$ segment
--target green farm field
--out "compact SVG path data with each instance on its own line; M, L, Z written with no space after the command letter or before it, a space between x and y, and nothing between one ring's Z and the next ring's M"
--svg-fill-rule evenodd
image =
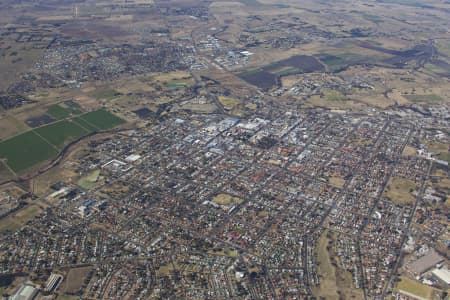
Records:
M100 109L100 110L95 111L84 114L80 117L81 119L99 129L100 130L107 130L115 127L125 123L126 122L122 119L104 109Z
M19 135L0 143L0 155L2 158L6 158L6 162L10 168L16 172L20 172L38 163L49 159L57 154L57 150L40 137L33 131L29 131Z
M46 140L55 146L60 149L65 145L70 142L90 132L81 127L76 123L70 120L63 120L37 129L36 128L35 132Z
M81 127L91 132L98 130L98 128L92 124L86 121L80 116L79 116L72 119L71 120L75 123L79 125Z
M0 157L15 173L21 173L38 164L55 157L62 148L71 142L94 131L111 129L126 122L125 121L104 109L90 112L72 119L61 120L55 123L49 124L15 136L7 140L0 142Z

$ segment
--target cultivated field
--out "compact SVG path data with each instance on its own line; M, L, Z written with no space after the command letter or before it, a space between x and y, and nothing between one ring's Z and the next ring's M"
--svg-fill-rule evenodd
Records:
M35 129L34 132L36 133L46 141L55 146L61 150L63 146L74 140L75 140L82 136L87 134L89 131L81 127L76 123L70 120L63 120L56 123L51 124L46 126Z
M122 119L104 109L100 109L100 110L95 111L84 114L79 117L89 124L91 124L96 128L100 130L105 130L110 129L123 124L126 122Z
M1 157L5 158L7 163L16 173L21 172L38 163L49 159L57 154L57 150L55 147L44 140L33 131L29 131L7 140L0 143L0 153Z
M52 158L67 144L91 132L101 130L105 130L113 128L124 123L125 121L111 113L103 109L87 113L73 119L67 119L46 125L21 134L7 140L0 142L0 157L4 159L10 168L17 173L21 173L27 169L37 164Z

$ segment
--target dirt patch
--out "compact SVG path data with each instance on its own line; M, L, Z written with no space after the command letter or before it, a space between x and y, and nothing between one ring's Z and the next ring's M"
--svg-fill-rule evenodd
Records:
M403 151L402 154L404 156L415 156L417 152L418 151L414 148L410 146L406 146Z
M73 295L78 293L81 291L86 279L87 279L92 269L92 267L84 267L80 268L76 268L70 269L65 279L61 285L61 291L63 291L63 294L71 294Z
M238 204L242 203L242 199L238 198L239 197L234 197L230 195L226 194L218 194L211 200L215 203L221 205L225 205Z
M417 184L410 180L398 177L392 177L384 193L385 196L393 202L397 204L406 205L410 205L414 204L416 196L413 193L417 190L418 186Z
M329 179L330 184L331 184L337 187L341 188L343 187L345 183L345 179L344 179L340 177L339 177L334 176Z

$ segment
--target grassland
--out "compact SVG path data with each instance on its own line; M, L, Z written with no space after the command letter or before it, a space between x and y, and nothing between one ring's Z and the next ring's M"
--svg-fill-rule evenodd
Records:
M0 140L3 139L16 135L29 129L24 122L20 121L16 117L8 115L6 115L1 119L0 120Z
M106 88L102 89L96 89L88 95L96 99L109 100L111 100L118 96L119 96L122 94L117 91L113 89L109 88Z
M436 44L437 47L439 52L444 54L449 57L450 57L450 43L447 39L447 41L439 40Z
M252 110L256 110L257 109L257 105L253 103L247 103L246 105L245 103L245 108Z
M37 58L41 56L44 50L40 49L34 49L30 47L23 47L22 45L14 44L7 47L3 46L0 50L0 54L2 58L0 61L0 70L7 70L7 72L0 72L0 90L7 87L10 84L17 80L19 74L26 71L33 66Z
M339 91L335 90L323 90L322 92L325 98L329 101L340 101L345 100L345 96Z
M77 185L78 185L84 189L88 190L96 186L99 178L100 172L100 170L95 170L86 176L80 179L77 183Z
M438 159L446 161L450 163L450 152L447 150L449 149L447 144L438 142L427 143L427 149L431 152L435 154Z
M393 100L383 95L370 93L365 95L363 94L357 94L351 95L351 99L355 101L361 102L371 106L383 109L385 109L397 103Z
M82 267L80 268L76 268L70 269L64 281L61 285L60 291L61 289L62 293L69 293L74 294L78 292L82 287L85 279L88 275L92 269L92 267Z
M441 178L435 183L433 183L433 187L437 188L437 189L446 191L450 192L450 179L448 178ZM450 198L450 195L449 196Z
M359 62L363 59L363 57L356 55L347 54L335 55L328 54L324 54L319 56L319 58L323 63L327 65L328 69L329 70L333 72L344 68L348 66L348 65L355 64Z
M440 153L438 156L439 159L442 160L447 161L450 165L450 153Z
M219 194L212 198L212 200L213 202L219 205L226 205L239 204L243 202L244 201L240 198L231 196L232 195L226 194Z
M335 233L325 230L317 242L315 254L319 263L317 270L320 280L320 286L313 288L313 292L316 297L324 297L324 299L362 299L363 295L362 291L357 289L354 287L351 273L346 270L341 268L338 262L339 258L335 250L335 245L337 237Z
M238 252L227 247L223 247L225 248L216 249L212 249L207 251L209 254L221 256L236 257L238 256Z
M426 145L429 152L432 152L436 154L445 153L449 152L448 151L448 145L444 143L436 142L431 142Z
M168 264L166 265L160 266L158 270L157 269L157 274L159 274L161 276L167 276L172 272L175 270L176 270L176 266L173 264Z
M442 103L444 99L438 95L434 94L428 94L420 95L414 94L416 95L404 95L405 98L412 102L432 103Z
M361 103L350 100L332 100L328 99L325 97L321 97L317 95L313 95L315 96L310 97L305 104L305 107L309 108L310 107L321 107L340 110L340 109L345 110L357 111L367 107L366 105Z
M402 155L405 156L412 156L416 155L417 151L416 149L410 146L406 146L403 151Z
M196 82L191 78L183 78L181 79L175 79L165 84L166 87L171 88L186 87L191 86Z
M432 75L445 75L449 73L449 70L446 68L436 64L432 63L428 63L424 65L424 70L425 70L432 73Z
M139 93L152 92L156 89L147 82L151 81L149 79L144 77L145 78L135 78L124 81L118 81L115 89L120 93L124 95L126 95L130 93Z
M44 197L51 193L50 186L57 181L72 182L73 178L76 178L79 174L63 162L62 163L54 167L47 171L32 179L33 193L39 196ZM60 199L58 198L47 198L47 202L48 201L53 204L59 203Z
M331 48L324 50L320 50L320 54L316 56L327 66L329 71L334 72L340 71L350 66L360 64L364 64L381 63L383 59L385 59L392 56L377 51L365 48L362 52L359 46L352 43L343 43L335 48Z
M410 180L398 177L392 177L384 193L384 195L392 201L397 204L406 205L412 205L415 201L415 197L412 193L419 188L417 184Z
M259 211L258 213L258 217L261 218L265 218L269 216L270 214L270 212L268 211L262 210L264 211Z
M181 106L181 109L189 110L202 113L210 113L214 112L217 108L216 106L210 103L200 104L188 103Z
M224 96L219 96L218 99L221 104L222 104L225 109L229 110L233 109L233 108L241 103L241 101L237 99L232 98Z
M420 283L414 280L410 279L406 277L401 277L401 279L396 288L398 290L404 291L411 294L421 297L425 299L432 299L434 289L431 287Z
M78 109L74 108L66 108L61 106L57 104L56 104L49 107L48 106L47 113L50 115L54 118L58 120L63 119L69 117L73 115L77 115L82 113L82 111Z
M160 74L149 77L149 81L155 82L163 85L169 88L175 88L180 87L191 86L195 84L194 80L188 72L182 71L175 71L177 72L173 72L165 74Z
M430 172L430 176L443 177L447 177L449 173L448 173L446 169L443 165L436 163L432 163L431 169ZM450 185L449 187L449 192L450 190Z
M317 258L319 263L317 269L319 275L320 281L320 287L314 291L314 294L319 297L323 297L327 299L340 299L337 292L338 290L336 278L335 272L336 273L335 267L332 265L329 253L327 250L327 247L331 240L327 236L327 231L324 231L318 241L316 249Z
M7 140L0 142L0 159L4 158L9 167L16 173L20 173L37 164L43 162L56 156L59 150L72 141L93 131L110 129L126 122L102 108L101 110L90 112L73 119L62 120L21 134Z
M0 221L0 233L8 232L13 232L17 230L23 226L37 216L41 214L43 210L40 206L32 204L33 205L28 205L23 208L19 210L13 214L3 218Z

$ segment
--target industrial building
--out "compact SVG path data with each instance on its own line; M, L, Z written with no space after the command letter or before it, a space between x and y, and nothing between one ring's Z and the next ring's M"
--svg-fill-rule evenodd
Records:
M13 300L34 300L38 292L38 289L34 286L30 284L23 284L18 290L10 299Z
M432 274L434 278L435 278L446 288L450 286L450 271L447 269L442 268L440 269L437 268L432 271Z
M429 252L417 260L407 265L407 268L412 275L417 276L419 276L428 271L434 267L438 264L444 261L444 258L437 253L436 254L435 250L430 250Z

